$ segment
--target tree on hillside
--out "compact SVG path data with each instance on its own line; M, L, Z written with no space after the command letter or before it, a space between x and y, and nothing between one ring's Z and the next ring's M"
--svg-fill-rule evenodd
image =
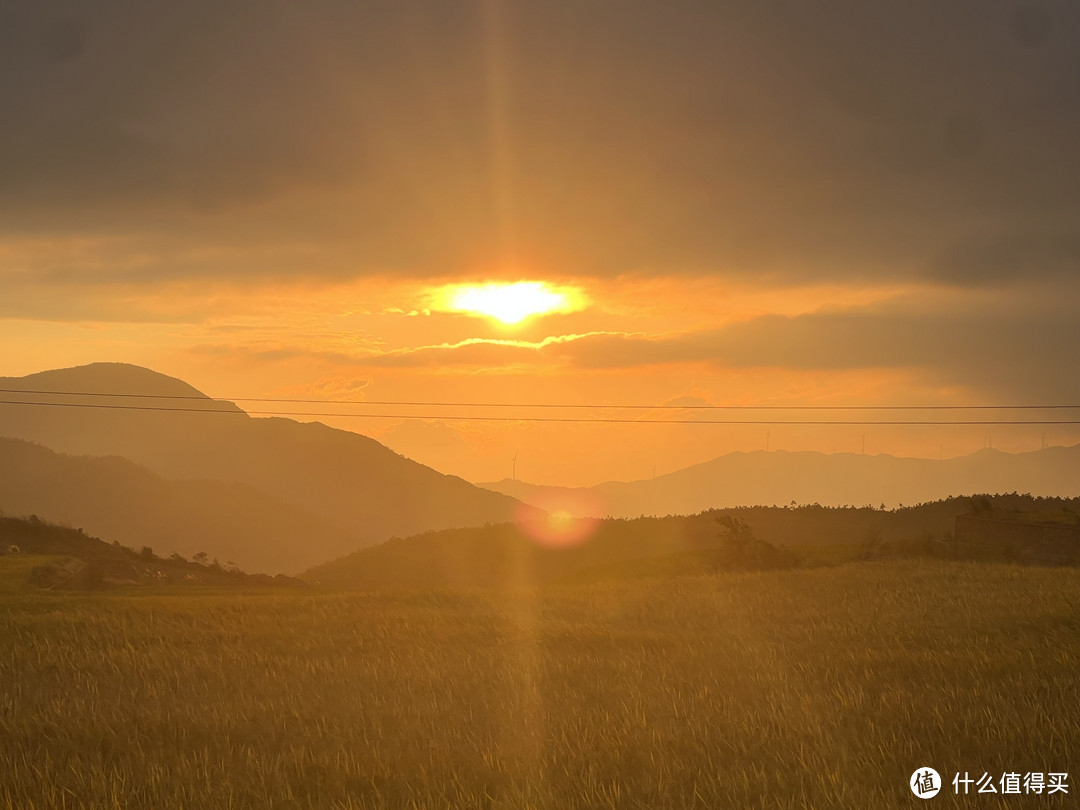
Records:
M796 561L793 555L785 549L778 549L771 544L758 538L745 520L726 514L721 514L716 518L721 527L721 551L724 568L743 570L763 570L792 567Z

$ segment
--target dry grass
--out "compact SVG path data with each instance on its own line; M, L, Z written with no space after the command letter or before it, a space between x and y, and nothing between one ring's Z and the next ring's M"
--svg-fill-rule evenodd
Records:
M913 806L906 782L915 767L929 764L941 772L1069 771L1080 748L1080 571L913 561L812 570L629 582L517 595L309 593L6 595L0 608L0 808L521 808L525 807L884 808ZM937 796L932 806L1057 808L1080 795L1080 783L1065 797Z

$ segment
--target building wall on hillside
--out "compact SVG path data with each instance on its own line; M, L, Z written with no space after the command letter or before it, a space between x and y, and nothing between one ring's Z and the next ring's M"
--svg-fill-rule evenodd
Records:
M972 515L960 515L955 520L954 540L960 548L969 553L962 555L1040 564L1080 564L1080 526L1066 526L1055 524L1019 522Z

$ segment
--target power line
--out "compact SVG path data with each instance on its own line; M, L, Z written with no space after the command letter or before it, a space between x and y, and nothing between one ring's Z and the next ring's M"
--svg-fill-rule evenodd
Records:
M772 420L633 419L586 417L519 417L399 414L343 413L276 411L249 411L214 408L192 408L94 403L74 403L0 400L0 405L104 409L113 410L236 415L390 419L415 419L459 421L631 424L740 425L805 425L952 426L996 425L1080 425L1080 420L815 420L776 419Z
M404 406L429 407L456 407L568 409L659 410L724 410L743 411L747 410L798 411L906 411L1011 410L1080 410L1080 404L956 405L686 405L663 404L659 405L587 403L572 404L544 403L455 402L443 401L302 399L294 398L217 397L212 399L202 395L176 395L18 389L0 389L0 394L26 394L38 396L76 396L165 400L180 400L301 404Z

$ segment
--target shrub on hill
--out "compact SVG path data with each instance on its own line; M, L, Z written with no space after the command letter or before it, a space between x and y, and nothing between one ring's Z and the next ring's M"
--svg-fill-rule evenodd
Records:
M779 549L767 542L758 538L744 519L727 514L721 514L716 517L717 522L721 527L721 550L720 559L722 568L733 570L773 570L792 567L797 564L797 558L787 549Z

